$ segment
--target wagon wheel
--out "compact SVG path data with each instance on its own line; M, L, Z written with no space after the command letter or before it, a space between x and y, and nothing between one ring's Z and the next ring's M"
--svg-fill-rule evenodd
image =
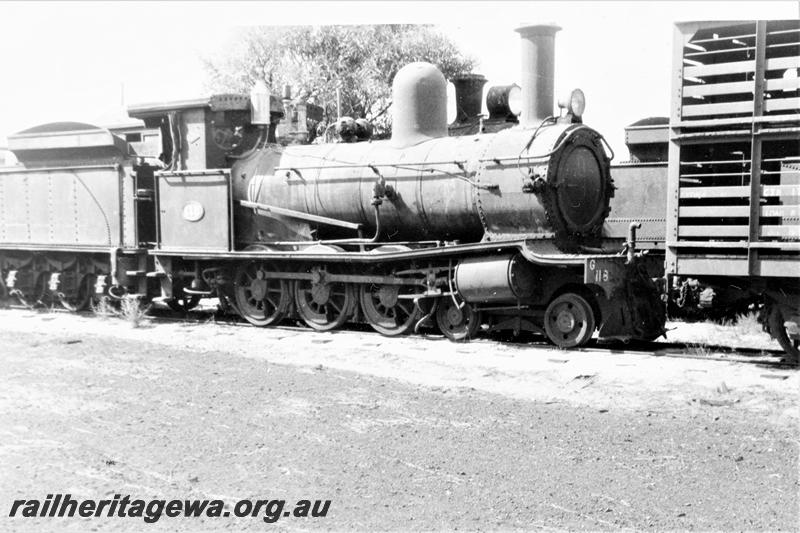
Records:
M779 343L786 354L786 361L787 363L796 365L800 363L800 341L790 338L786 328L784 324L785 320L779 307L776 304L773 308L768 317L768 324L770 332Z
M413 329L416 323L422 316L421 310L414 302L413 298L401 298L401 296L412 296L420 292L420 288L412 286L364 284L359 287L359 298L364 315L371 327L380 333L387 336L395 336L404 334Z
M297 311L301 319L310 327L319 331L328 331L343 325L350 317L354 309L356 299L353 285L341 282L331 282L327 280L328 272L318 268L312 269L313 279L296 281L294 294Z
M448 296L440 299L436 312L436 322L439 328L446 337L452 341L458 342L471 339L475 336L481 323L480 314L468 303L464 302L462 306L457 305L453 298Z
M235 275L234 288L235 301L240 315L251 324L262 327L277 323L287 316L291 303L291 284L286 280L270 278L268 274L276 270L270 264L258 261L252 261L238 267Z
M566 293L559 296L549 304L545 312L544 323L546 334L550 341L561 348L579 347L585 345L592 337L595 327L595 318L591 305L582 297L573 293Z

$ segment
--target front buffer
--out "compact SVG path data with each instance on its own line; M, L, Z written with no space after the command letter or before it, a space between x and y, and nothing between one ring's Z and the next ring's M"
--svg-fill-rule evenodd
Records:
M584 271L584 283L594 289L603 319L600 325L598 336L605 339L636 340L653 340L665 334L664 326L666 318L665 307L660 297L660 293L647 267L648 257L638 256L632 260L622 256L599 256L587 258Z

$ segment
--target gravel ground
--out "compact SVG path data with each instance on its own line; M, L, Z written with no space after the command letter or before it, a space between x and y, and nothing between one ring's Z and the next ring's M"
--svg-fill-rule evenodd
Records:
M13 500L63 492L82 498L110 498L117 493L142 498L218 498L230 503L240 499L331 499L330 513L324 518L284 518L271 525L256 518L162 518L152 525L135 518L50 519L2 518L0 530L73 531L328 529L336 530L667 529L796 531L799 523L797 372L769 366L760 358L752 364L648 357L641 354L524 350L486 341L462 346L425 339L389 339L356 332L318 336L284 330L162 324L134 330L119 322L3 312L0 338L0 504L8 511Z

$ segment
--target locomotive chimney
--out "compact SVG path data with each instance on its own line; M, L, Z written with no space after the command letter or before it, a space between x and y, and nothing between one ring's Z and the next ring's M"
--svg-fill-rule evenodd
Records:
M475 118L481 114L483 87L487 81L485 77L479 74L467 74L455 77L452 81L455 89L456 105L456 114L455 123L463 123Z
M522 91L522 107L521 122L524 127L531 127L537 125L544 119L553 115L554 89L554 66L555 34L562 28L553 24L523 26L515 30L521 35Z

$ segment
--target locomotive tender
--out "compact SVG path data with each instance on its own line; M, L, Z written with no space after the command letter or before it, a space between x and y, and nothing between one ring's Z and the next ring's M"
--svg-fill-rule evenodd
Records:
M331 330L349 321L363 321L385 335L403 334L432 321L451 340L470 339L480 328L537 331L561 347L583 346L598 329L601 338L652 339L662 334L664 317L657 290L632 242L627 254L602 249L601 232L614 189L609 170L610 157L601 134L582 123L583 94L575 90L560 116L552 117L554 25L520 27L523 47L522 125L493 133L449 137L446 119L446 80L432 64L416 63L402 68L393 82L394 124L391 140L281 146L274 143L277 122L285 115L279 101L260 88L249 95L217 95L207 99L130 107L128 113L161 139L160 153L147 153L142 143L125 143L106 130L79 124L50 124L12 135L8 143L23 166L0 173L0 262L4 295L26 303L60 303L71 309L86 308L94 294L158 296L175 308L191 308L200 297L215 296L254 325L266 326L294 316L315 330Z

